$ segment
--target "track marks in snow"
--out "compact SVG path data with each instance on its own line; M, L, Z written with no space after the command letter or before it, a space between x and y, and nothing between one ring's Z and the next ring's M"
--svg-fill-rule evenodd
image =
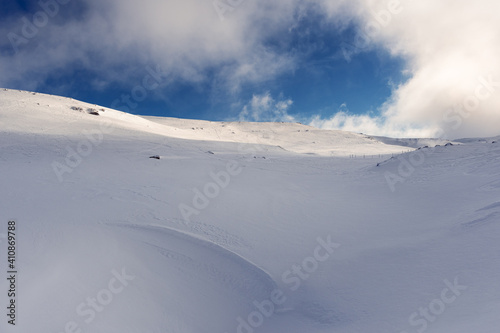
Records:
M491 213L484 217L468 222L464 223L463 226L469 228L474 227L478 227L494 223L494 222L499 222L500 212L493 212L495 213Z
M487 215L477 218L473 220L462 224L465 228L479 227L491 224L499 221L500 213L500 202L497 202L486 206L480 209L476 210L476 213L480 213L487 212Z
M493 181L483 185L480 187L479 188L480 191L496 191L500 190L500 180L496 180L494 181Z
M490 205L489 205L477 210L476 212L478 212L492 209L499 208L500 208L500 202L495 202L497 203L494 203Z
M156 221L163 226L168 227L169 224L171 229L187 233L198 235L226 249L245 248L249 249L252 246L243 238L211 224L194 221L191 221L188 225L183 219L171 218L167 219L159 217L154 212L150 212L146 215L151 219Z

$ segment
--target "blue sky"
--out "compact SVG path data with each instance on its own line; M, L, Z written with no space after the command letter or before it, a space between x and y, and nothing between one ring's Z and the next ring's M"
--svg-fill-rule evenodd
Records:
M480 117L473 122L452 108L474 93L477 78L496 74L498 67L492 63L498 51L484 41L481 46L491 52L491 64L473 69L481 54L449 62L449 57L463 51L480 30L492 35L496 26L477 26L489 14L478 9L477 18L468 2L446 0L439 2L423 1L417 6L409 0L370 1L316 0L276 0L272 3L258 0L187 0L183 1L147 0L141 2L130 0L44 0L40 1L3 1L0 5L0 86L65 96L137 114L212 120L298 121L323 128L333 128L396 136L435 136L441 129L451 136L479 132L479 124L491 119L497 95L478 106ZM451 20L440 24L442 38L436 35L435 18L445 13L459 20L467 3L468 16L461 29ZM463 42L446 42L446 28L455 35L463 34ZM482 6L496 7L493 1L481 0ZM445 114L456 121L442 122ZM459 128L454 128L458 121L456 117L463 117ZM144 89L145 79L151 89ZM487 130L493 133L496 127Z

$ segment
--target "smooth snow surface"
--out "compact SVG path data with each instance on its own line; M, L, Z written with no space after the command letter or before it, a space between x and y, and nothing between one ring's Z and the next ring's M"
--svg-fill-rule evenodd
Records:
M128 332L229 333L407 332L498 333L500 318L500 138L460 139L445 148L446 141L378 138L338 131L324 131L298 124L212 122L135 116L61 97L1 89L0 94L0 268L6 276L7 221L17 220L18 302L16 326L7 325L7 281L3 277L0 287L2 309L1 332L52 333L71 332L118 333ZM100 115L89 114L87 108L95 108Z

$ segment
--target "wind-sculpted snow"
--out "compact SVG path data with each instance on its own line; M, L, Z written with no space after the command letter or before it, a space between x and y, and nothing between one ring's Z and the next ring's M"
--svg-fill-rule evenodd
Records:
M185 331L204 332L222 332L237 326L237 317L255 310L253 302L268 299L272 293L278 286L267 272L253 263L239 255L199 236L163 226L128 224L110 224L138 245L139 251L148 257L145 261L154 263L154 267L145 266L152 270L158 285L149 285L151 291L157 288L163 289L169 297L168 304L175 304L176 308L170 309L171 313L165 314L168 322L175 322L179 325L185 327ZM186 321L186 313L182 311L187 311L196 317L196 321ZM277 315L282 310L277 306L274 310ZM158 307L165 307L161 302ZM155 298L154 293L151 298Z
M145 243L152 246L168 260L165 264L170 268L174 268L200 279L196 285L208 283L217 285L221 288L235 293L242 302L248 302L249 300L269 297L272 291L278 287L269 274L261 268L235 253L200 237L167 227L142 225L122 225L134 231L129 234L131 238L140 240Z

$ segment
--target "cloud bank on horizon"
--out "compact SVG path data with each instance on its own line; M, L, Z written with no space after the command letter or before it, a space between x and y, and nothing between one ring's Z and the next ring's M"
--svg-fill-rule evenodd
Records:
M414 1L400 1L401 5L391 11L391 1L387 2L386 13L377 12L380 2L371 0L362 0L350 5L361 29L368 38L368 43L388 49L392 55L404 58L410 78L407 82L394 88L392 95L381 107L381 116L371 117L367 115L351 116L342 112L327 120L314 119L314 123L318 126L334 127L397 136L444 136L453 137L483 135L498 135L500 131L500 64L497 60L500 55L500 22L495 18L500 9L500 3L495 1L481 0L472 3L466 0ZM380 23L381 29L374 28L376 22ZM332 11L332 17L337 13L335 6Z
M68 0L44 0L34 5L42 14L28 15L29 22L23 21L21 15L5 18L0 28L0 36L5 36L0 45L0 86L24 85L25 89L36 90L39 84L55 73L84 68L100 74L87 84L97 90L128 81L136 82L140 79L131 64L154 63L162 68L161 86L166 89L180 83L210 90L213 95L226 90L233 98L233 106L238 110L233 118L243 120L301 121L317 127L341 129L378 135L405 137L445 136L451 138L470 136L500 135L500 22L497 18L500 8L500 3L492 0L478 0L473 3L465 0L389 0L385 1L363 0L288 0L262 1L252 0L181 1L147 0L140 2L129 0L90 0L83 4ZM242 100L241 93L258 84L275 80L284 74L296 71L308 50L292 47L293 41L288 36L291 31L304 28L300 25L307 16L314 16L322 28L344 31L354 26L357 32L350 42L338 46L342 51L332 57L343 57L346 67L353 58L371 50L383 50L404 61L405 82L391 85L391 96L375 110L349 113L349 105L343 105L328 117L312 111L293 110L294 96L273 96L269 93L255 92L250 100ZM78 15L64 15L65 8L72 8ZM312 49L319 41L307 46ZM57 82L63 90L65 83Z

